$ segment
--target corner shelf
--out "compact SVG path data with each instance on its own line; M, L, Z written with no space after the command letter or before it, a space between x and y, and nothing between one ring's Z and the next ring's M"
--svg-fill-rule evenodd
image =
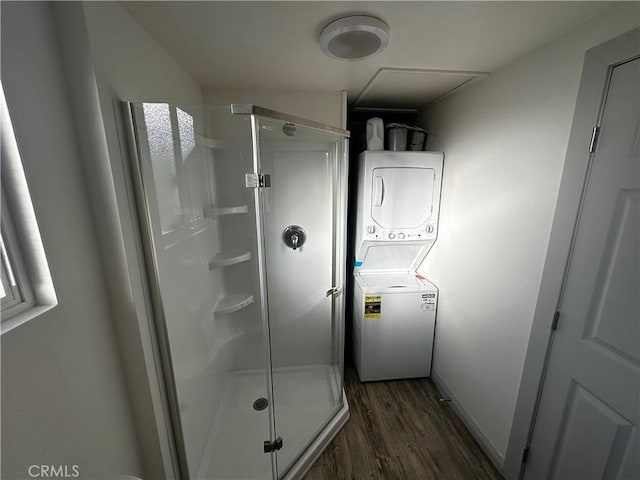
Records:
M227 314L232 313L248 306L253 303L253 295L249 294L233 294L222 297L214 308L214 314Z
M249 140L239 139L219 139L207 137L196 134L195 137L196 141L196 145L214 150L230 151L234 152L245 151L251 151L251 143Z
M215 219L225 215L242 214L247 213L248 209L247 205L237 205L239 206L219 207L213 206L205 207L204 212L205 217Z
M211 270L221 268L240 263L250 260L251 256L249 250L244 252L221 252L215 255L213 259L209 263L209 269Z

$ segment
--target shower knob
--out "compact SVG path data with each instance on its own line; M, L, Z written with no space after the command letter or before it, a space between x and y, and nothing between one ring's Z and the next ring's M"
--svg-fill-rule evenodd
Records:
M284 243L290 248L295 250L300 247L305 243L306 239L306 233L302 227L295 225L290 225L284 229L282 236Z

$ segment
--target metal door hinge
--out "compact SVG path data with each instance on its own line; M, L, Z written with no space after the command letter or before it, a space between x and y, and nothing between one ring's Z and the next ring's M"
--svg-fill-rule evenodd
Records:
M264 453L271 453L273 452L281 449L283 445L283 440L281 437L277 437L274 441L264 441L263 447L264 451Z
M271 186L270 174L264 174L246 173L245 176L245 186L248 188L267 188Z
M592 134L589 147L589 153L593 153L594 152L597 145L599 135L600 127L596 126L594 126L592 132Z
M342 288L340 287L333 287L328 290L327 289L326 295L327 297L332 295L336 297L338 297L342 292Z
M553 331L557 330L558 323L560 315L560 312L558 311L557 310L554 314L552 322L551 330Z
M528 454L529 456L530 447L526 447L523 452L522 457L522 462L523 464L527 462Z

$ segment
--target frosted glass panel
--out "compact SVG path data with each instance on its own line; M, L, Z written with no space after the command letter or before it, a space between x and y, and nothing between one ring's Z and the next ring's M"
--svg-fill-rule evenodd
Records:
M195 134L194 130L193 117L179 108L176 109L178 124L180 144L182 156L182 160L186 161L194 150L195 146Z
M148 143L150 160L157 193L158 207L162 233L169 232L178 226L180 217L180 206L175 159L175 154L170 115L169 104L159 104L143 103L145 131Z

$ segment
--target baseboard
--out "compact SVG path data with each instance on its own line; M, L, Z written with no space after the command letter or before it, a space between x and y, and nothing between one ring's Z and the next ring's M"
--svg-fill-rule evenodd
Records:
M467 413L455 399L440 378L432 371L431 379L436 386L442 397L450 399L450 405L482 448L499 472L502 472L504 464L504 457L490 440L485 435L473 418Z

